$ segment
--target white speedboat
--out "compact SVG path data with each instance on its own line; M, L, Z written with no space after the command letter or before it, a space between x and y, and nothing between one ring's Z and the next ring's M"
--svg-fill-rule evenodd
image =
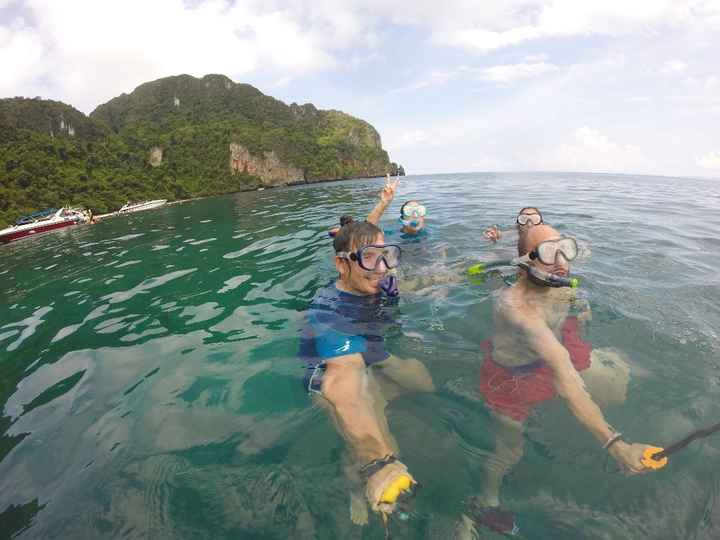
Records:
M143 201L145 202L131 203L129 202L119 209L118 213L129 213L141 211L148 210L160 207L166 204L168 200L162 199L161 200Z
M27 237L70 226L86 223L90 220L90 213L81 209L59 208L61 209L49 209L24 216L17 220L13 226L0 230L0 243L7 243Z

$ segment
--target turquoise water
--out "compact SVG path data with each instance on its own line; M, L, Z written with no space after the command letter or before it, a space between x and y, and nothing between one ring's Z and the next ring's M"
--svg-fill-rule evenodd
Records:
M384 538L379 518L362 529L349 522L347 486L342 471L344 445L327 418L313 406L301 387L302 371L296 355L303 314L315 292L334 278L327 228L343 213L367 214L382 180L364 180L246 193L185 203L1 247L0 356L0 537L37 538ZM633 375L626 405L605 410L606 417L633 441L668 444L701 426L720 421L719 282L714 256L720 247L720 183L702 180L581 174L469 174L403 178L398 198L384 219L385 228L396 229L398 207L407 198L420 197L429 209L429 237L406 246L404 276L410 277L496 256L509 246L489 246L479 234L491 222L509 226L520 206L539 205L547 221L589 245L593 254L575 266L594 314L588 334L595 346L621 348L633 361ZM524 538L717 538L720 534L720 437L695 443L661 472L629 479L607 470L603 452L558 401L542 407L528 425L525 456L504 482L503 503L519 514ZM453 283L402 295L397 311L400 328L387 338L394 353L422 360L434 376L436 393L401 397L388 408L389 421L409 468L423 484L408 520L391 522L392 538L450 538L464 499L475 492L478 467L494 448L494 426L478 393L479 342L493 335L492 298L503 282L492 278L484 285Z

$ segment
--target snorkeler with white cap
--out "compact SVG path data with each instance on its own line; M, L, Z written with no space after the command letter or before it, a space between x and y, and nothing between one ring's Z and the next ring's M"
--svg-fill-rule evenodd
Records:
M649 470L641 460L648 445L625 442L621 434L607 423L594 396L606 396L606 404L624 402L627 385L627 374L620 362L611 370L593 354L592 346L581 338L581 322L570 314L572 288L569 279L569 263L577 258L578 248L574 238L561 235L553 228L544 224L535 224L519 239L517 264L520 268L517 282L500 293L494 309L496 332L494 338L481 344L484 356L480 377L480 391L496 422L496 449L484 464L484 479L481 492L469 500L463 520L458 532L460 538L473 538L475 525L480 524L506 534L517 533L518 527L513 514L500 506L500 489L504 476L522 459L524 440L524 425L536 406L557 397L564 399L570 412L627 474L645 473ZM621 375L614 378L607 375Z

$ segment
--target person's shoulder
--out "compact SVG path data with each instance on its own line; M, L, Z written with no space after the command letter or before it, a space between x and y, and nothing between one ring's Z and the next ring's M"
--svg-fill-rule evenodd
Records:
M335 280L323 286L316 291L310 304L310 308L322 307L336 302L339 297L340 292L335 283Z
M516 286L513 286L502 289L498 295L495 304L495 314L513 324L519 325L527 321L532 316L519 290Z

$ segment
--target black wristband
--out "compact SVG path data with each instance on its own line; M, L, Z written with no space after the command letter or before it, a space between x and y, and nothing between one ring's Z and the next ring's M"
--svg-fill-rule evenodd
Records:
M384 467L388 464L395 462L398 459L392 454L388 454L382 458L373 460L366 464L360 467L360 471L364 476L368 478Z

